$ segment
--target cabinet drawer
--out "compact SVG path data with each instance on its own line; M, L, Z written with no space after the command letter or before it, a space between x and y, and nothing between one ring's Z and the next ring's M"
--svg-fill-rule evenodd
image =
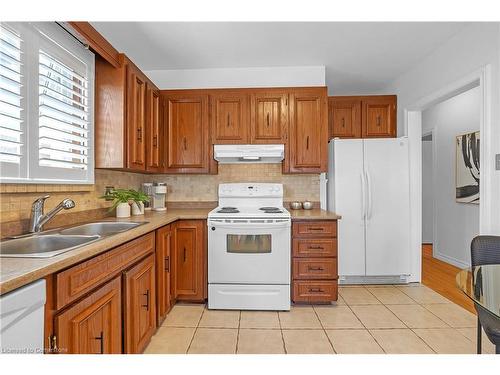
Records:
M109 251L61 272L56 275L56 305L57 309L61 308L85 294L100 284L110 279L122 270L147 254L154 251L154 233L150 233L141 237L131 241Z
M337 258L293 258L293 279L337 279Z
M314 239L311 238L301 239L294 238L292 242L293 256L298 257L335 257L337 254L337 242L336 238Z
M306 222L299 222L293 223L293 236L296 237L300 236L315 237L336 237L337 231L337 226L336 221L308 221Z
M293 283L292 298L293 302L324 303L338 300L338 295L337 280L331 281L294 281Z

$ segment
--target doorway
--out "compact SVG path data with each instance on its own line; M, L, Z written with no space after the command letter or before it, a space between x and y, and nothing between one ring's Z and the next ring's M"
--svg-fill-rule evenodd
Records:
M457 96L471 89L477 88L479 95L479 129L482 141L479 154L481 182L479 188L480 192L479 213L479 233L488 233L492 222L491 205L491 175L482 172L492 169L492 157L490 136L492 127L491 118L491 91L490 86L491 78L490 65L485 67L405 107L404 112L404 128L409 140L410 166L410 186L411 234L411 271L410 282L422 282L422 161L422 137L430 131L423 132L422 122L424 112L435 105ZM448 193L452 194L456 191L454 185ZM462 250L468 253L469 245L467 248ZM435 137L433 133L433 144L435 144Z

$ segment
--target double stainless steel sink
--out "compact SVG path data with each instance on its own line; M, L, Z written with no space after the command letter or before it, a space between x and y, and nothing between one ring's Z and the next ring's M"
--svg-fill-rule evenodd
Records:
M55 256L112 235L132 229L141 225L146 224L146 222L120 222L104 221L84 224L62 229L56 229L31 235L23 236L0 242L0 257L25 258L47 258Z

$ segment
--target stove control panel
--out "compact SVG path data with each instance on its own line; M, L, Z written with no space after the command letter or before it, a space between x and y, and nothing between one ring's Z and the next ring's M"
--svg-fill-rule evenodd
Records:
M219 184L219 197L283 197L283 185L274 183L229 183L225 184Z

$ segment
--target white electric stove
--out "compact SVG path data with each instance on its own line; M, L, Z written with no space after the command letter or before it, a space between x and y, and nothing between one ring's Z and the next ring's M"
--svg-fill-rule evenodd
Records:
M208 230L208 309L276 310L290 310L290 239L291 221L290 214L283 206L283 184L263 183L232 183L219 185L219 206L209 213L207 222Z

